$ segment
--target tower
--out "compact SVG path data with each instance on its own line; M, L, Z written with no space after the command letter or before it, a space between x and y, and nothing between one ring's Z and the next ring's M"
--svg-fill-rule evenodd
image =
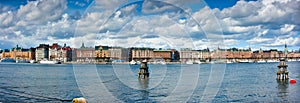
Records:
M285 42L285 44L284 48L285 46L284 50L285 58L287 58L288 52L287 44Z
M82 44L81 48L85 48L84 42L82 42Z

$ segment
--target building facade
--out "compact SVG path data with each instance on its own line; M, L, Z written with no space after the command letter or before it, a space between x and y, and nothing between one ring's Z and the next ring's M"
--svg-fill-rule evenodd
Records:
M58 49L62 47L60 46L56 43L54 43L50 46L49 47L49 58L48 56L49 60L57 60L58 56Z
M107 46L103 46L99 45L101 46L95 46L95 51L96 61L99 62L108 62L109 61L111 57L111 53L109 49L111 48Z
M57 55L56 60L58 60L64 62L68 62L72 61L72 48L68 46L66 46L59 48L57 51Z
M79 49L75 49L75 52L76 56L73 61L80 62L94 62L96 61L95 50L94 48L77 48Z
M116 47L112 47L110 48L109 49L110 55L110 59L113 60L121 60L127 62L129 61L129 49L127 48Z
M17 45L17 46L9 50L6 50L2 51L2 53L1 57L4 58L10 58L16 60L31 60L35 58L34 51L35 50L31 50L34 48L26 49L22 48Z
M140 61L146 60L150 60L153 56L154 55L153 50L155 49L151 48L131 48L131 60Z
M35 59L36 61L45 60L50 60L48 59L49 55L49 45L47 44L40 44L37 48L36 46L35 55L36 58Z
M172 59L172 51L170 50L157 49L153 51L153 57L151 58L156 59L162 59L166 61L166 62L170 62Z

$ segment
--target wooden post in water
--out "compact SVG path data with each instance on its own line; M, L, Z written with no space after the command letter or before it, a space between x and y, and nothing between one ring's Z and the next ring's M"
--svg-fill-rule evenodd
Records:
M285 58L280 58L280 64L278 65L277 78L275 79L280 80L280 79L283 80L288 80L289 79L288 74L289 73L287 69L288 65L286 65L286 61Z
M141 62L140 68L138 74L138 78L140 78L145 79L149 77L149 73L147 63L147 61L142 61L144 62Z

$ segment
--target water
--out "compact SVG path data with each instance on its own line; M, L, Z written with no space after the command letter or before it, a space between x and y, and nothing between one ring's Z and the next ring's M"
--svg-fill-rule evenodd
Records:
M137 79L138 65L67 65L63 64L57 65L27 64L0 64L0 102L71 102L72 99L78 97L84 97L90 102L166 102L254 102L300 102L300 91L299 87L300 73L300 62L287 62L290 78L298 80L296 84L291 84L287 81L276 81L276 74L278 63L270 63L260 64L250 63L218 64L184 65L149 65L150 71L150 79L142 80Z

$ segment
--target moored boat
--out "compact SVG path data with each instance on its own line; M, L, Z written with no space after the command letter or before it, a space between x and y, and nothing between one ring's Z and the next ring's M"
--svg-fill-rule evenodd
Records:
M133 59L130 63L132 65L137 65L137 61L136 63Z
M249 61L247 60L241 60L237 63L249 63Z
M56 60L48 61L50 60L42 60L38 62L41 64L60 64L60 62Z
M267 60L268 63L272 63L279 62L281 61L275 60Z
M33 63L38 63L34 60L31 60L28 62Z
M186 64L193 64L193 61L192 60L188 60L187 62L186 60Z
M264 60L259 60L255 62L259 63L266 63L266 61Z

